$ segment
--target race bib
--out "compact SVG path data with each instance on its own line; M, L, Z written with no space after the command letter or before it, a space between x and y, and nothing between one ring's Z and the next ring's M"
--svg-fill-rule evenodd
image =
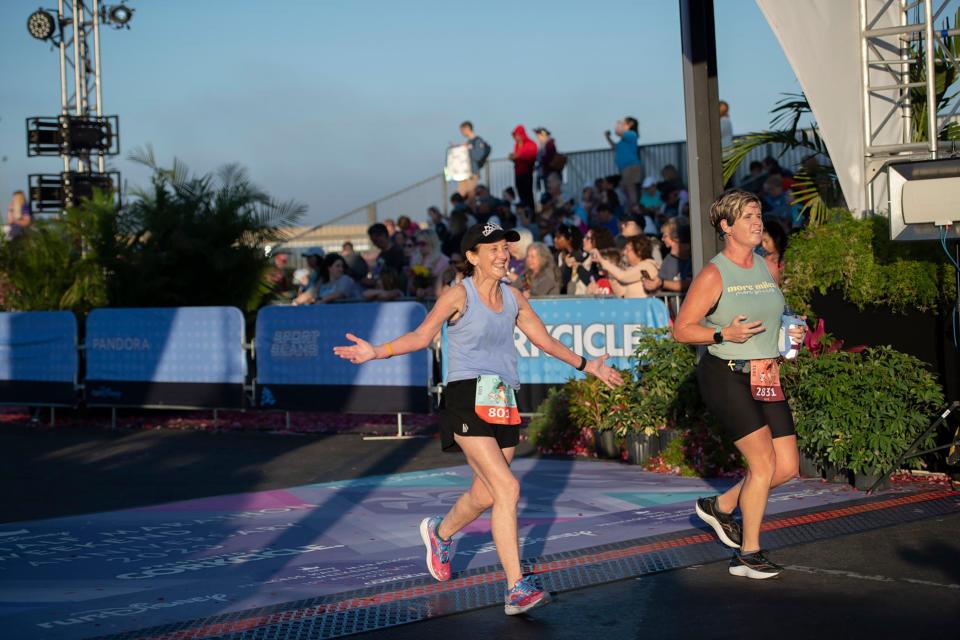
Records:
M772 359L751 360L750 379L751 394L755 400L767 402L779 402L785 400L780 381L779 372L779 366L776 360Z
M491 375L482 375L477 378L475 401L475 414L487 423L503 425L519 425L521 421L513 388L506 384L499 376Z

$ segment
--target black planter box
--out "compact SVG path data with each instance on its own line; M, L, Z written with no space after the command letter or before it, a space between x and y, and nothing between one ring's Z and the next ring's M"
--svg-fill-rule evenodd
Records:
M960 399L960 357L953 343L949 308L939 313L912 311L902 314L894 313L883 307L865 307L862 311L855 305L845 300L839 292L831 290L826 295L814 294L810 302L817 317L824 319L826 332L844 341L845 349L857 345L875 346L888 345L899 351L912 355L929 365L931 372L936 374L948 401Z
M627 456L627 463L635 465L642 465L647 463L651 458L659 453L660 449L660 443L659 434L655 434L650 436L637 432L629 432L626 436L625 441L625 445Z
M610 430L605 430L601 431L593 428L593 433L595 441L595 447L598 458L613 459L620 459L620 448L616 440L614 432Z

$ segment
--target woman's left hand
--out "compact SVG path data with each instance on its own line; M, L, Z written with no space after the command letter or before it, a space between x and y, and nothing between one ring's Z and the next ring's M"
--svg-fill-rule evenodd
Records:
M804 321L804 325L800 326L791 326L788 330L788 334L794 343L802 343L808 328L806 324L807 316L805 315L799 317Z
M605 365L606 355L596 359L588 361L584 370L587 373L596 377L606 384L610 389L623 384L623 380L619 372L615 369Z

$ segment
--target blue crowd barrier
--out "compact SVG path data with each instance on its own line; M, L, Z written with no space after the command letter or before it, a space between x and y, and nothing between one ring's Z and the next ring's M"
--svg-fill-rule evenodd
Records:
M66 311L48 312L0 312L0 404L11 404L45 406L73 406L77 404L79 358L77 349L78 331L76 319L73 313Z
M95 309L88 315L85 345L87 362L85 399L89 406L124 407L243 408L247 370L246 354L244 350L244 317L238 309L231 307L185 307L181 308L137 308Z
M349 343L344 334L349 332L375 344L385 342L415 329L426 317L426 308L419 302L392 302L335 305L275 306L262 308L257 315L255 349L257 366L256 397L258 406L267 409L291 409L381 413L426 412L429 406L428 392L432 362L428 351L375 361L358 366L336 356L332 347Z

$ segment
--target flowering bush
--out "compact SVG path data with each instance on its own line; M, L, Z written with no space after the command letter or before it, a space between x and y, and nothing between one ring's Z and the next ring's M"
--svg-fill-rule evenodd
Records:
M418 289L425 289L431 286L432 280L431 271L427 266L421 265L414 265L411 269L414 287Z
M531 421L527 431L528 437L541 453L575 456L594 456L593 436L590 427L578 427L572 421L570 415L570 400L574 387L582 382L572 380L561 387L549 389L547 396L537 409L537 414Z

